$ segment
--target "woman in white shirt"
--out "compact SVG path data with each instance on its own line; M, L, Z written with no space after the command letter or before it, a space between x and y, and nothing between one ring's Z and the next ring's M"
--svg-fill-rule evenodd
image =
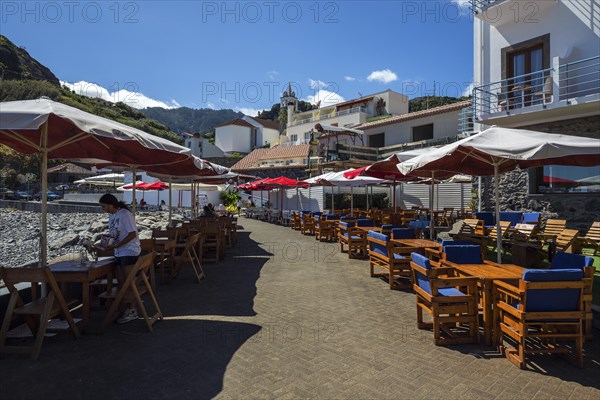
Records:
M117 278L121 286L124 283L129 271L129 267L135 264L141 252L141 248L135 218L124 203L111 194L105 194L100 198L99 203L102 209L109 214L109 239L106 248L108 250L113 249L117 266ZM130 302L121 316L116 323L125 323L138 318L138 315L133 302Z

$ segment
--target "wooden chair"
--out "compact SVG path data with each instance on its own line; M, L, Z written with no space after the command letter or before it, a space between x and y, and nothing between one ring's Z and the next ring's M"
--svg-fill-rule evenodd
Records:
M203 279L205 278L205 275L201 265L200 259L196 250L202 233L197 233L192 235L187 238L183 253L179 256L176 256L176 259L174 271L174 276L178 273L184 263L189 262L199 283Z
M489 230L488 235L484 239L485 245L496 246L498 237L497 230L497 226L495 226ZM510 227L511 221L500 221L501 235L501 243L507 238L510 231ZM504 251L504 246L502 246L502 251Z
M566 220L548 219L546 222L544 229L539 235L540 239L546 242L551 241L559 235L566 227Z
M467 240L457 240L451 239L453 240L442 240L441 244L439 248L425 248L424 251L426 257L432 262L438 262L442 260L444 256L444 248L447 246L462 246L477 245L477 243Z
M594 250L593 255L597 255L600 250L600 221L596 221L598 222L593 222L591 226L584 237L577 238L580 244L580 247L585 248L590 248Z
M429 259L417 253L412 253L410 264L412 271L413 290L416 294L417 316L417 325L419 329L429 329L433 328L435 345L478 343L478 329L479 325L477 279L469 277L455 277L455 272L453 268L432 268ZM433 323L425 323L423 319L423 310L432 316Z
M573 363L579 367L583 368L583 321L585 317L583 306L583 271L576 269L556 270L526 270L517 287L501 281L494 281L494 311L495 341L501 351L509 360L523 370L526 366L528 354L562 353ZM570 347L563 346L564 342L568 342ZM512 343L503 339L510 338Z
M158 320L162 320L163 316L151 286L148 280L147 275L152 267L155 254L150 253L145 255L140 256L135 264L130 266L124 282L119 288L114 288L109 292L105 292L99 296L108 300L110 305L102 324L102 331L104 332L108 326L118 315L119 307L124 300L130 301L134 301L138 309L141 313L146 324L148 331L152 331L153 324ZM143 294L148 294L156 310L154 314L150 316L147 311L141 298Z
M327 241L332 241L333 237L334 227L334 220L327 220L323 215L315 227L315 239L321 242L324 238Z
M576 254L561 252L557 252L554 256L550 265L550 269L581 269L584 274L583 306L585 311L584 328L585 340L592 340L593 337L592 332L593 320L592 303L593 285L595 269L593 265L594 261L593 257Z
M315 235L315 218L308 214L306 214L302 216L301 227L301 233L304 235Z
M565 229L556 237L555 244L555 250L558 251L569 252L569 253L573 252L573 246L578 236L579 230Z
M361 229L355 228L356 221L342 221L338 224L339 230L339 234L338 238L340 243L340 251L344 254L344 245L348 246L348 254L349 258L362 258L367 256L367 232Z
M483 220L475 219L465 219L458 233L454 235L456 239L464 239L477 238L479 242L485 235L485 228Z
M451 227L454 222L453 216L454 208L452 208L444 207L441 216L436 220L438 221L438 225L441 226Z
M510 241L528 241L536 239L539 232L539 226L534 224L526 223L519 223L521 224L516 224L510 235Z
M200 228L199 231L203 236L204 240L202 247L202 252L199 256L202 260L214 262L218 262L220 260L221 250L222 245L223 247L221 231L219 225L215 224L211 224Z
M0 331L0 352L13 353L30 353L30 357L34 362L38 359L43 342L45 333L48 329L48 321L54 317L61 316L67 320L71 332L75 338L79 338L79 332L70 312L69 308L77 304L77 300L65 300L57 284L51 271L48 267L40 268L31 268L20 267L16 268L0 268L0 278L4 280L6 286L11 294L5 316ZM34 346L10 346L6 345L7 336L13 317L23 317L35 338ZM15 285L22 282L31 283L33 300L26 305ZM37 284L48 284L48 293L45 297L37 298Z
M396 288L401 289L411 288L412 284L411 281L410 254L416 251L416 248L399 246L390 241L388 235L382 234L370 230L367 235L369 259L370 259L370 277L387 277L390 289ZM375 273L374 268L377 267L383 269L386 273Z
M301 221L300 214L296 212L295 211L292 215L290 222L290 225L291 229L296 230L300 230L301 228Z

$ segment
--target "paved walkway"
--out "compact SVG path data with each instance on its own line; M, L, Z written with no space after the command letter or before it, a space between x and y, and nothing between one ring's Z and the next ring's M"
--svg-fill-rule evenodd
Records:
M147 333L141 321L113 327L104 335L86 335L77 341L66 335L46 339L38 362L32 363L25 356L3 355L0 361L0 397L4 399L21 398L93 399L216 398L224 399L287 398L351 399L476 398L579 399L600 397L600 335L586 345L586 366L582 371L555 357L540 357L535 370L521 371L493 350L482 345L435 347L430 332L416 330L414 293L391 291L383 281L369 277L367 261L348 259L347 255L339 253L339 244L320 243L291 229L242 218L238 247L229 250L223 263L205 265L207 279L197 285L188 269L173 281L159 286L157 294L167 320L156 324L154 333ZM102 312L96 312L95 326L99 327Z

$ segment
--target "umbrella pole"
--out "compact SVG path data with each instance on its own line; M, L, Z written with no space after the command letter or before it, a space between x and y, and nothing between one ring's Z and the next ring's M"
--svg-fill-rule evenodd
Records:
M496 212L496 217L497 239L497 263L501 264L502 234L500 223L500 212L499 189L499 164L494 162L494 184Z
M42 154L41 171L41 212L41 221L42 229L40 239L40 257L39 264L41 268L47 265L47 189L48 185L47 176L48 151L47 147L48 125L48 121L42 126L41 150ZM45 292L46 288L45 285L42 285L43 292ZM43 296L47 293L42 293Z
M172 186L171 177L169 177L169 197L168 201L169 215L168 220L170 226L172 219Z
M351 213L353 216L353 188L351 185Z
M435 226L434 210L433 209L435 202L434 204L435 183L435 173L436 172L432 171L432 178L431 191L430 202L431 206L430 211L430 240L434 240Z
M132 169L133 175L132 194L132 213L134 216L135 218L136 212L136 204L137 206L136 197L136 169L134 165Z
M366 185L365 187L366 203L366 210L369 210L369 185Z
M393 206L394 212L395 214L397 210L396 207L396 180L394 177L393 184Z

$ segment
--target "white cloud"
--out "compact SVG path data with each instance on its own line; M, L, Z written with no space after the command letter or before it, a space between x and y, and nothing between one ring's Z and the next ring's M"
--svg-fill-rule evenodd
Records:
M385 69L383 70L373 71L367 78L368 81L374 81L386 84L397 80L398 78L396 74L390 70L389 69Z
M262 110L262 109L251 108L247 107L236 107L236 111L242 112L244 114L250 116L257 116L259 112L263 111Z
M319 89L324 88L328 86L328 84L322 81L318 80L309 79L310 88L313 89Z
M207 104L206 102L206 107L208 107L210 109L215 110L216 108L214 104L210 102L208 102Z
M308 102L312 104L317 104L318 101L321 101L320 107L324 107L340 103L345 101L345 99L337 93L322 89L316 92L315 95L309 95L303 100Z
M465 88L462 94L463 97L467 97L472 95L472 92L475 86L475 84L476 83L472 82Z
M349 76L344 76L344 79L347 81L355 81L356 79L356 78Z
M272 71L267 71L266 74L269 80L275 80L277 75L279 74L279 72L275 70L270 70Z
M470 5L470 1L468 0L453 0L451 1L459 6L459 7L464 8L468 8Z
M133 92L126 89L122 89L111 93L106 89L94 83L83 81L72 83L61 81L61 85L65 86L72 90L77 94L83 95L89 97L96 98L100 98L107 101L115 103L120 101L134 108L139 109L150 107L161 107L169 109L175 108L179 108L180 104L176 100L172 99L167 103L150 98L138 92Z

